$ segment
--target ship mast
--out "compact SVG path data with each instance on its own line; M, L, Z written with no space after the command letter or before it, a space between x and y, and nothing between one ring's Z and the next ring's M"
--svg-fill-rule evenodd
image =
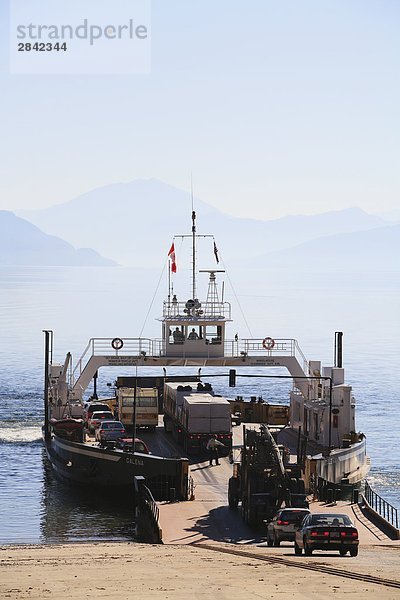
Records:
M196 227L195 222L196 218L196 214L194 210L192 210L192 298L196 300Z

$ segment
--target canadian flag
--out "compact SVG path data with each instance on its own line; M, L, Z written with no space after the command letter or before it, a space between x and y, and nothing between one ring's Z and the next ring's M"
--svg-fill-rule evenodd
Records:
M175 252L174 243L172 243L171 247L168 253L168 256L171 262L171 271L174 273L176 273L176 261Z

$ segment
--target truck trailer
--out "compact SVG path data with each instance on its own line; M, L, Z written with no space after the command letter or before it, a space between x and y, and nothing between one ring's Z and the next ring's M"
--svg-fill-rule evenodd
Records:
M164 391L164 428L167 433L172 433L174 440L181 445L188 454L204 454L209 440L214 434L223 445L220 450L221 456L230 454L232 447L232 432L230 403L226 398L215 395L210 384L177 382L170 382L165 384Z

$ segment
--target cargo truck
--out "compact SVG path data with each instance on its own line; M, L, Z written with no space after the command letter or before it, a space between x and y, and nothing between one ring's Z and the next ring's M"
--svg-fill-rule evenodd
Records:
M215 434L224 447L220 447L220 455L229 455L232 448L231 410L229 401L225 398L214 394L211 384L176 382L165 383L164 392L164 428L167 433L172 433L174 440L181 445L188 454L205 454L206 446L211 436Z
M156 387L151 387L147 388L141 387L136 387L136 405L135 416L136 428L145 427L155 431L158 424L158 391ZM133 418L135 399L135 388L127 387L119 387L116 393L117 397L118 417L128 431L132 431L133 427Z

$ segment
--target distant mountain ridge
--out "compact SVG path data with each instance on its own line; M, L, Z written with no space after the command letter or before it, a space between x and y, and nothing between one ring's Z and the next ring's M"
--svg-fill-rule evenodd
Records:
M376 215L385 220L388 221L395 223L400 223L400 208L396 208L398 209L394 209L382 212L376 213Z
M111 266L116 265L114 261L104 258L90 248L76 249L71 245L60 238L43 233L39 228L9 211L0 211L0 266L7 266Z
M177 234L188 234L191 230L191 219L192 201L189 193L154 179L108 185L88 192L66 203L35 211L17 211L17 213L35 224L47 233L59 236L75 246L89 246L123 264L134 266L158 266L165 257L173 236ZM387 222L378 216L368 214L358 208L354 208L310 216L289 216L269 221L237 218L223 213L195 197L194 207L198 216L197 229L198 234L214 234L222 259L230 261L246 256L252 259L265 253L289 248L310 240L325 236L383 227Z
M359 270L400 271L400 223L370 230L328 236L306 242L295 247L276 252L269 253L259 257L253 261L253 267L259 267L266 266L271 263L278 267L296 269L300 266L306 270L323 269L340 277L341 270Z

